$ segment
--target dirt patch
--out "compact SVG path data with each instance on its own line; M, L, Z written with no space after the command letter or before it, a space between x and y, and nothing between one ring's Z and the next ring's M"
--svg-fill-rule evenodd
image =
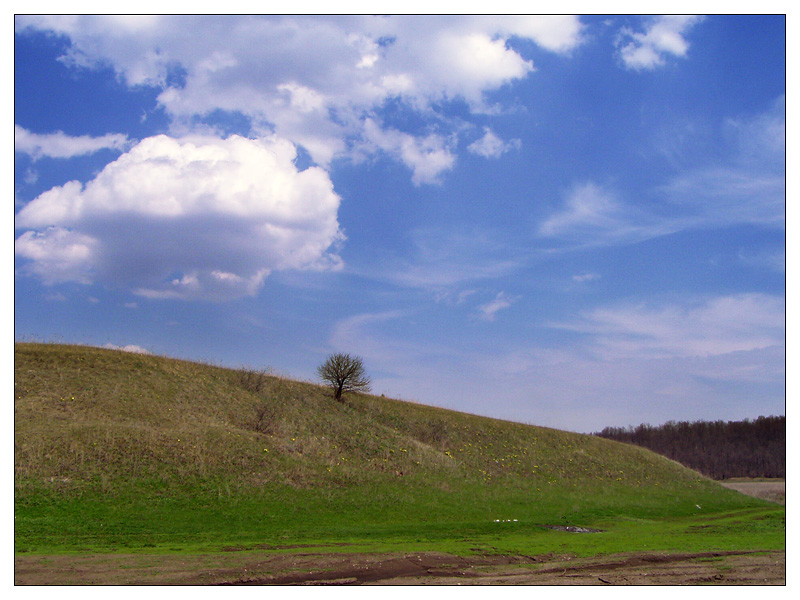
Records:
M740 552L681 554L638 553L583 559L566 556L500 556L496 555L463 557L439 553L390 555L348 554L294 554L278 555L246 552L191 556L118 555L68 556L19 556L15 558L15 585L77 584L85 585L397 585L683 585L715 583L729 585L785 585L785 552Z
M786 501L785 480L767 480L763 481L751 480L728 480L720 482L723 486L740 492L740 493L785 505Z
M542 527L549 529L573 533L602 533L602 530L583 527L575 526L546 525Z

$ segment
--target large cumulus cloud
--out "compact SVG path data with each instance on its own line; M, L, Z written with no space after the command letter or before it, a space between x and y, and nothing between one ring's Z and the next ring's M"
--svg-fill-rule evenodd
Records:
M66 281L117 283L146 297L227 299L257 293L271 271L283 269L335 269L341 266L335 243L343 238L337 220L339 201L327 173L335 159L363 160L385 155L406 166L415 185L437 184L456 163L459 151L487 130L469 123L469 116L494 112L491 93L536 71L532 60L522 54L519 40L529 40L548 52L567 53L583 41L581 22L574 16L503 17L241 16L19 16L15 18L15 32L44 31L69 39L61 62L75 68L112 68L121 82L132 88L150 87L158 91L158 105L169 118L168 136L147 138L128 150L129 139L121 135L87 138L18 129L18 152L67 158L103 147L125 152L89 182L72 181L47 191L28 203L17 215L16 255L26 260L22 267L50 283ZM248 136L223 139L213 115L234 114L249 126ZM494 135L468 151L495 157L511 144ZM299 147L318 165L299 172L294 161ZM443 105L460 101L468 111L455 123ZM385 106L396 103L415 118L392 120Z
M74 281L88 283L98 279L131 287L146 297L224 299L256 294L271 271L289 269L338 269L342 260L334 253L336 242L343 238L337 218L340 200L326 172L315 166L302 171L295 166L296 150L292 143L274 136L255 140L234 136L224 139L209 137L174 138L161 135L143 140L105 168L85 186L75 180L45 192L26 205L16 216L16 228L23 231L14 244L17 255L30 261L26 267L47 282Z

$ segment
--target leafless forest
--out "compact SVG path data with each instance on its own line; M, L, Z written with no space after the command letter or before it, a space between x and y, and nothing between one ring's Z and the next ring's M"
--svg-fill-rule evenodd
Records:
M639 445L679 462L712 478L720 480L734 477L767 478L785 478L786 452L786 431L785 416L761 416L754 420L734 421L723 421L669 422L660 426L645 424L628 428L608 427L595 435L614 440Z

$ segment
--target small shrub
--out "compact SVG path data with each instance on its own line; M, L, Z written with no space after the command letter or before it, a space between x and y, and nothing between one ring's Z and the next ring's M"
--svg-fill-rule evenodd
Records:
M257 394L261 393L267 389L269 382L269 372L265 370L250 369L248 368L236 371L237 384L245 390L252 393Z
M424 423L420 423L417 429L417 438L424 443L431 445L437 446L445 444L448 440L447 424L442 419L434 419Z
M272 402L263 402L256 407L256 412L254 422L254 426L255 431L265 434L272 434L276 433L278 426L278 416L276 408Z

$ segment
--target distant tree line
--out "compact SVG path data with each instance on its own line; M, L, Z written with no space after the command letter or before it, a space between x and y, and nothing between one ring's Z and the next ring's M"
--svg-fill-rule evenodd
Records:
M644 424L634 427L607 427L595 435L613 440L639 445L676 461L714 479L724 479L734 477L756 477L785 478L786 448L786 433L785 416L761 416L754 420L724 421L669 422L659 426Z

